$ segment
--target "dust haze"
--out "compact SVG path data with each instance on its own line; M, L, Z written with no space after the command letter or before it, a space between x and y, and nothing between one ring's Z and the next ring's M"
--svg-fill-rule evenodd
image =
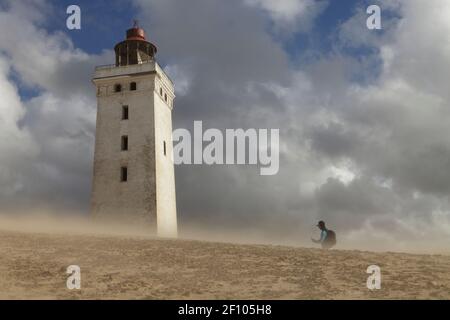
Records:
M104 236L152 239L158 239L157 235L149 231L149 226L132 224L124 224L123 221L105 220L97 221L88 215L77 212L51 213L44 211L38 211L32 214L28 213L0 213L0 231L9 231L23 233L38 233L52 235L79 235ZM227 243L283 246L313 248L318 247L311 242L311 238L319 238L320 232L315 225L316 221L312 220L299 227L297 233L287 233L283 236L273 232L274 226L273 224L264 226L259 223L252 228L238 228L232 230L218 226L213 228L209 225L183 223L178 225L178 240L195 240ZM401 242L391 242L388 237L382 238L368 234L366 235L348 233L340 235L339 229L335 229L337 233L338 243L334 250L358 250L380 252L399 252L429 254L450 254L446 239L425 239L421 241ZM265 232L270 229L272 232Z

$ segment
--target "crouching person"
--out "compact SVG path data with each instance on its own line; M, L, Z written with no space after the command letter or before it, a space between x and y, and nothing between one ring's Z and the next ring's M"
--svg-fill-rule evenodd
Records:
M336 245L336 235L334 231L326 228L325 223L324 221L319 221L318 225L317 226L321 231L321 235L319 240L316 240L312 238L310 239L315 243L321 244L322 248L325 249L329 249Z

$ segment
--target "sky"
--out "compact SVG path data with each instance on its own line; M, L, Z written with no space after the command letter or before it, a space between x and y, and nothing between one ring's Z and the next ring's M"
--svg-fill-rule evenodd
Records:
M95 90L90 80L95 66L114 63L113 46L124 39L126 31L136 18L158 50L157 61L174 80L177 96L173 113L174 128L192 129L194 120L202 120L204 128L280 128L280 170L276 176L261 176L256 166L182 165L176 167L177 208L180 228L191 226L216 233L229 232L280 243L292 243L309 239L312 226L321 218L337 233L339 241L355 248L376 247L399 250L414 247L447 249L450 238L450 97L447 78L450 73L450 2L445 0L322 1L306 0L132 0L94 1L0 0L0 205L0 212L13 215L41 210L63 215L73 214L88 215L91 188L96 109ZM382 30L368 30L366 8L372 4L380 5L382 12ZM66 8L73 3L81 7L81 30L68 30Z

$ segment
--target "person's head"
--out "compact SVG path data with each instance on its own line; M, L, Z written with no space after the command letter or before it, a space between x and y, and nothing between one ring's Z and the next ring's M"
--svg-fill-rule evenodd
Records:
M321 221L318 222L317 226L320 230L324 230L326 228L325 226L325 222L321 220Z

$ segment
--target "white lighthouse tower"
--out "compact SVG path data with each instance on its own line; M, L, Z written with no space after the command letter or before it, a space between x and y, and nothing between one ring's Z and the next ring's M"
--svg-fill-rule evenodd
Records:
M169 237L177 237L177 224L174 167L172 153L172 113L174 97L174 84L155 61L156 46L146 40L145 33L136 23L126 34L127 38L115 46L116 61L115 65L97 67L93 80L97 90L97 114L91 213L97 219L103 219L130 224L146 225L160 236Z

